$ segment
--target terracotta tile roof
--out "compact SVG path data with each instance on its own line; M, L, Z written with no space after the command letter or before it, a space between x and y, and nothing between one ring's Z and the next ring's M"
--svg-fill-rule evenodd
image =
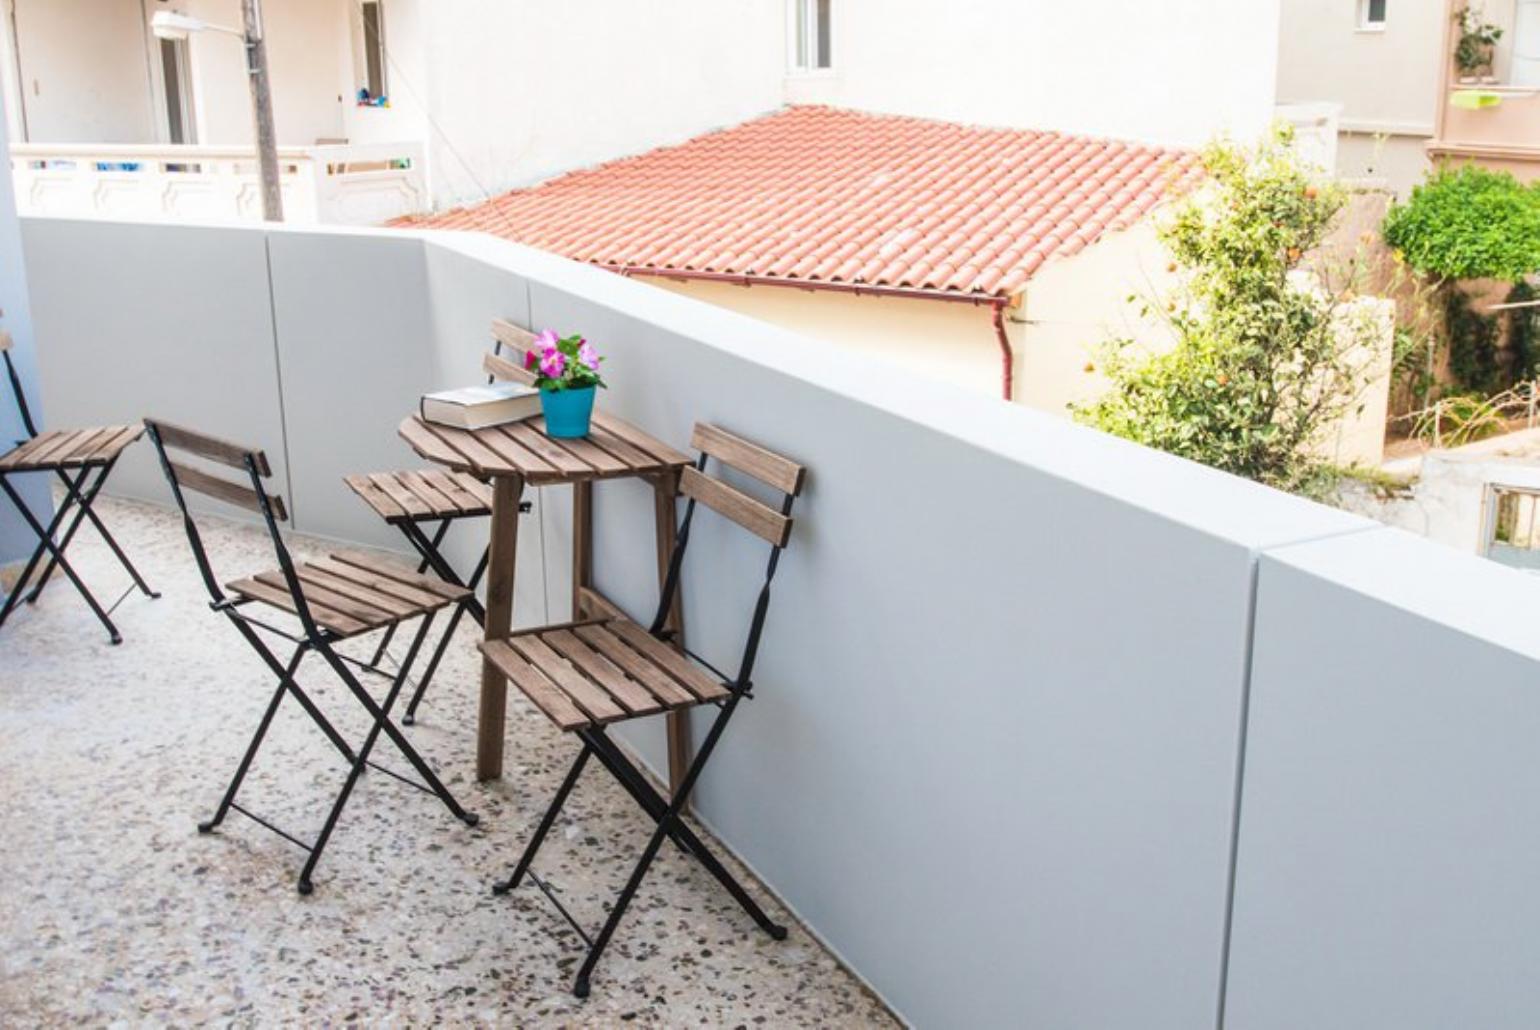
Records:
M1171 193L1187 188L1200 174L1197 155L1189 151L1048 132L988 128L803 105L648 153L583 170L473 206L394 224L485 231L581 261L640 272L711 272L798 285L826 283L939 291L985 297L1012 297L1048 259L1077 252L1107 232L1128 227Z

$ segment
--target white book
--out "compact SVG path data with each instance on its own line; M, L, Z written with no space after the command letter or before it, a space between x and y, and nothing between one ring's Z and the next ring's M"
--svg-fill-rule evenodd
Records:
M499 382L425 394L420 401L420 413L422 420L464 429L475 429L517 421L540 414L541 406L538 388L516 383Z

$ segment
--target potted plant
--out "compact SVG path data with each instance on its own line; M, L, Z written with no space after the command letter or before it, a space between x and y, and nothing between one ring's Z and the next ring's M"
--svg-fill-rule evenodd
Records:
M531 349L527 350L524 359L524 367L535 374L535 386L539 388L547 435L554 438L575 438L588 436L596 388L606 386L599 373L599 365L603 360L592 345L580 335L561 337L548 328L537 336Z
M1503 29L1485 20L1483 7L1478 3L1470 3L1458 10L1455 15L1458 33L1454 56L1460 84L1469 85L1479 81L1494 82L1493 69L1495 47L1503 34Z

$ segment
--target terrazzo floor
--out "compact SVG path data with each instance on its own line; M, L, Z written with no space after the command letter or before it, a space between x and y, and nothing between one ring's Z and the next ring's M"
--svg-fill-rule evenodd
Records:
M506 872L570 761L572 744L511 690L507 774L499 784L476 784L470 776L478 671L471 620L458 633L410 736L481 825L470 829L453 820L436 800L383 775L363 777L316 872L316 893L305 899L294 888L304 853L233 812L218 833L200 837L194 825L211 813L269 697L273 680L223 617L211 613L178 520L163 508L105 500L99 510L162 599L128 596L115 615L126 642L115 648L62 577L0 632L0 1025L329 1024L422 1025L886 1026L893 1017L731 859L728 863L792 935L782 944L768 939L694 861L665 846L595 975L589 1000L569 994L582 943L531 886L497 899L488 885ZM598 925L652 826L602 771L591 765L538 862L588 924ZM346 772L341 759L292 700L286 701L240 795L251 808L306 838L314 834ZM273 566L265 533L211 520L204 536L222 578ZM314 658L301 667L300 681L354 741L367 729L362 709ZM116 597L129 580L94 534L84 530L69 554L100 597ZM317 545L297 536L291 546L301 558ZM375 757L405 767L384 742Z

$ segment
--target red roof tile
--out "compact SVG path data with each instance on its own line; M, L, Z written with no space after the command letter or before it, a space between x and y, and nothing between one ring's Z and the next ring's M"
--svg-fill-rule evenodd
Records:
M640 272L706 272L799 284L835 283L881 289L916 289L991 297L1012 297L1048 259L1077 252L1109 231L1127 228L1168 195L1188 188L1201 174L1197 155L1189 151L1048 132L981 127L804 105L647 153L572 173L468 208L397 221L396 225L485 231L577 260Z

